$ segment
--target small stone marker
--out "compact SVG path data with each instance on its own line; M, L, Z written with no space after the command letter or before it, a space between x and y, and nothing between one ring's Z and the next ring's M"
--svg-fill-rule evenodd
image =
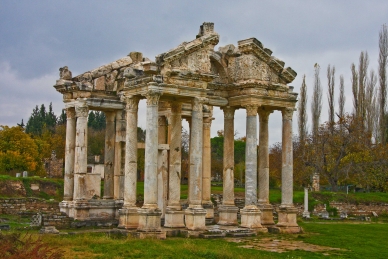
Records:
M341 219L346 219L348 216L346 211L341 211L340 216Z
M308 188L304 188L304 207L303 218L308 218L306 219L310 218L310 212L308 210Z
M42 227L39 232L41 234L59 234L59 231L54 227L56 226L45 226L47 227Z
M21 173L16 173L16 177L18 178L21 177Z
M321 212L321 217L325 219L328 219L329 218L329 214L326 209L326 203L324 206L324 211Z
M23 171L23 177L28 177L28 172L27 171Z

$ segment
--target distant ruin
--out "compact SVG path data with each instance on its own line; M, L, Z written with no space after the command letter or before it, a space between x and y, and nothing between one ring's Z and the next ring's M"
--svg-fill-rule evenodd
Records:
M223 201L218 207L219 225L238 225L237 216L238 210L234 200L234 114L237 109L246 109L246 155L245 206L241 211L241 227L261 231L271 228L279 232L295 233L300 231L297 221L297 210L293 204L293 177L292 118L298 96L288 84L294 80L296 72L289 67L284 68L284 62L272 56L272 51L255 38L240 40L237 47L231 44L214 50L219 41L219 35L215 32L213 23L203 23L196 38L189 42L184 42L175 48L159 55L152 61L139 52L132 52L126 57L74 77L66 66L60 69L60 78L53 87L63 95L67 116L64 191L64 199L60 204L61 211L78 220L119 219L119 228L135 229L144 236L153 235L162 237L161 217L165 228L184 228L190 230L205 230L208 219L214 219L214 208L211 199L211 158L210 133L213 106L219 106L224 113ZM276 224L273 218L273 207L269 202L269 173L268 118L275 109L282 112L282 197ZM105 151L104 158L104 192L101 199L92 199L100 188L100 174L87 173L87 119L89 110L104 111L106 118ZM145 168L144 183L144 206L136 207L137 161L137 136L138 104L140 99L147 99L146 116ZM188 120L190 128L190 155L188 207L183 210L180 201L181 163L181 135L182 119ZM257 123L257 114L259 118L259 129Z

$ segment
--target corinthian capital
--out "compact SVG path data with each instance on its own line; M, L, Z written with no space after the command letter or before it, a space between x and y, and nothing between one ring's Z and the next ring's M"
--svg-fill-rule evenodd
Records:
M258 111L259 116L259 120L264 122L268 122L269 118L269 115L274 111L270 110L266 110L260 109Z
M125 97L126 105L126 110L129 111L137 111L138 109L139 97L131 96L127 97Z
M170 103L171 107L171 112L175 114L180 114L182 111L182 103L180 102L174 102L176 101Z
M288 120L292 120L293 114L295 109L293 108L284 108L283 110L282 108L282 113L283 119Z
M83 106L76 106L75 109L76 117L88 117L88 112L89 110L87 106L81 105Z
M228 106L224 107L222 107L222 109L224 113L224 119L234 119L235 108Z
M200 111L202 112L203 107L203 103L207 102L206 101L206 98L195 97L193 100L192 106L192 110L195 111Z
M145 95L145 96L147 99L147 105L158 105L161 94L162 95L161 91L151 89L150 91L149 89Z
M247 116L256 116L258 111L258 105L247 105L243 107L245 108L247 112Z
M66 109L66 113L67 119L73 119L75 116L75 109L74 107L70 107Z

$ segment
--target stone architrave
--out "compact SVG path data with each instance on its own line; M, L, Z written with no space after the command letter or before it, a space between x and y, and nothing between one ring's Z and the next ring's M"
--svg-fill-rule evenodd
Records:
M203 166L202 185L203 185L202 192L202 206L207 211L206 215L207 223L213 222L214 218L214 208L213 204L211 200L211 125L213 118L211 117L207 117L203 119L203 154L202 158L203 162Z
M87 124L88 114L89 108L84 100L77 100L75 108L76 115L77 119L76 128L75 154L74 167L74 193L73 198L75 201L74 207L75 206L74 218L79 220L83 220L89 218L89 212L88 205L86 199L86 190L88 189L86 176L87 172L87 136L88 131Z
M157 232L161 231L161 210L159 209L157 204L158 200L158 183L157 179L158 167L157 169L158 161L158 105L161 92L157 90L151 89L146 93L147 103L146 128L147 137L145 143L145 164L144 187L144 204L141 209L138 210L139 214L139 222L138 231L149 232Z
M124 195L124 201L123 208L119 210L119 223L118 227L128 229L138 229L139 220L138 207L136 207L136 197L137 175L137 129L138 109L139 97L130 96L125 98L126 104L126 143L125 158Z
M74 184L74 169L75 149L76 127L75 108L71 107L66 110L67 119L66 124L66 138L65 157L64 190L64 201L69 201L73 200Z
M235 205L234 200L234 118L235 108L229 107L223 107L224 117L224 129L223 168L223 199L222 204L219 208L219 218L218 225L237 225L237 215L238 209Z
M122 153L124 146L125 146L126 130L125 110L118 110L116 113L116 128L115 143L114 176L114 199L119 200L123 203L124 185L124 170L123 165L125 165L125 158Z
M171 110L170 123L171 127L170 150L170 157L169 176L168 205L166 209L165 218L165 227L185 227L184 220L184 213L182 210L180 203L180 194L181 172L181 164L182 130L182 104L178 102L171 102Z
M292 118L294 110L293 108L284 108L282 111L283 124L282 133L282 182L281 191L282 195L281 200L281 204L279 208L278 215L279 220L276 226L279 232L294 233L300 233L300 228L297 223L297 210L293 204L293 159L292 136Z
M273 218L273 208L269 201L269 150L268 139L269 139L268 126L269 115L273 112L269 110L259 109L259 155L258 178L259 191L258 200L258 206L262 213L261 218L261 224L264 226L272 226L275 224Z
M114 199L114 162L115 156L114 158L115 152L115 112L106 111L105 114L106 119L105 140L105 145L104 168L104 194L103 199Z
M250 228L263 231L267 229L262 227L261 222L261 212L258 208L256 204L257 204L257 114L258 106L254 105L248 105L245 107L247 112L246 127L246 155L245 190L245 207L240 211L241 217L241 227Z
M202 156L203 134L203 98L194 98L192 104L192 113L190 135L190 157L189 198L188 196L189 206L185 211L185 221L186 227L190 230L201 230L205 229L205 224L206 210L203 209L202 204Z

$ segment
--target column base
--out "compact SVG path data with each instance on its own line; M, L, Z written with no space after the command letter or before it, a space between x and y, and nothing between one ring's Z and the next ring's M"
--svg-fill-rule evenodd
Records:
M137 230L141 232L160 232L161 230L161 215L162 213L160 209L156 208L140 208L139 210L138 208L139 220L139 224Z
M214 220L214 206L212 202L210 201L208 202L201 204L206 211L205 222L206 225L211 225L215 223Z
M71 216L69 215L70 213L70 207L73 202L71 201L65 201L65 200L59 203L60 212L66 213L66 215Z
M261 212L256 205L249 205L249 206L245 206L241 211L240 209L241 219L241 227L246 228L248 228L258 230L263 230L260 232L267 232L267 229L262 226L261 223Z
M75 220L85 220L89 219L89 204L87 200L77 200L73 202L74 209L73 207L74 212L74 216L73 216Z
M277 233L300 233L302 229L298 226L297 221L297 209L293 206L282 206L282 204L279 208L278 213L278 222L274 227L270 228L269 229L270 232Z
M184 211L180 210L172 209L168 207L166 209L165 216L165 220L164 227L173 228L183 228L185 227L184 218Z
M273 217L273 206L270 204L259 204L258 207L261 211L261 225L264 227L274 226L275 224Z
M228 225L232 226L234 225L238 225L237 218L238 207L234 206L227 206L221 205L218 210L219 216L219 220L217 224L220 225Z
M192 230L205 230L206 226L205 225L206 210L202 208L188 208L184 211L185 217L185 224L187 229Z
M131 207L127 208L123 208L119 210L119 223L118 228L125 229L137 229L139 225L139 220L138 207Z
M158 231L154 232L135 232L131 235L133 236L140 239L166 239L166 232L164 231Z
M308 211L304 211L302 215L303 218L310 218L310 212Z

